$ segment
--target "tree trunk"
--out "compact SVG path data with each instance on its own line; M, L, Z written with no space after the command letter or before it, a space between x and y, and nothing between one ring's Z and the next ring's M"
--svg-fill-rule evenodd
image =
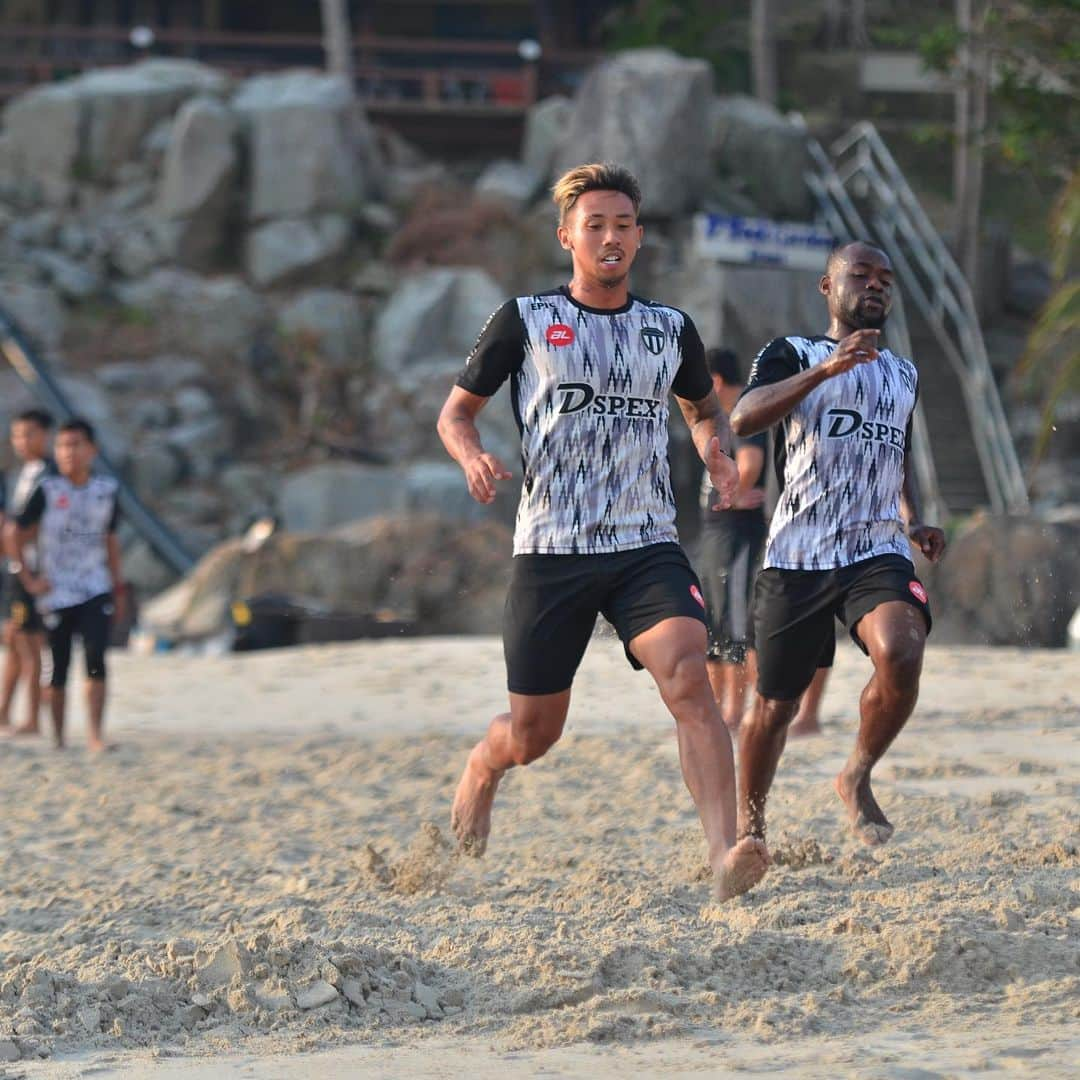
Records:
M986 6L982 0L956 0L957 27L962 39L957 58L958 78L955 95L954 176L953 186L955 249L958 262L974 293L978 285L979 224L983 182L984 144L989 88L989 55L984 32Z
M770 0L752 0L751 15L751 48L754 94L758 98L773 105L777 105L778 95L778 84L775 39L773 27L773 6Z
M332 74L346 76L350 86L354 86L354 74L352 52L352 44L347 0L320 0L321 8L324 46L327 70Z
M851 0L849 16L849 43L852 48L859 49L870 48L870 40L866 20L866 0Z

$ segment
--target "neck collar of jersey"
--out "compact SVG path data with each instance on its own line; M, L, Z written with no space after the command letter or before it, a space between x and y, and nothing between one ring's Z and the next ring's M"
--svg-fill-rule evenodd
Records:
M591 314L602 315L617 315L629 311L636 299L632 294L628 294L628 298L625 304L617 308L606 309L594 307L585 304L573 297L567 285L559 286L560 293L575 306L581 310Z

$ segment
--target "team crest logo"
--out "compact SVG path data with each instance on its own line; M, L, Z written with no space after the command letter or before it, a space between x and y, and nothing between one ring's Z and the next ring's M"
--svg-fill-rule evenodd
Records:
M573 343L575 339L575 335L573 330L570 326L561 323L557 323L548 327L545 333L547 342L554 347L564 347Z
M909 590L921 603L926 604L929 600L925 589L920 582L914 580L909 583Z
M647 350L654 355L659 355L663 350L665 343L665 334L663 330L655 327L643 327L640 332L641 339Z
M691 585L689 590L692 597L703 609L706 607L704 599L697 585Z

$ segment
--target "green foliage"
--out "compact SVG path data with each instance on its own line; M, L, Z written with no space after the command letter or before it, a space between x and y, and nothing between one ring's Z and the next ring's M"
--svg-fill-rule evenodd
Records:
M749 90L750 82L750 65L747 38L747 5L720 5L710 0L629 0L612 15L605 44L613 51L635 48L666 47L684 56L705 59L713 68L717 89L728 92Z

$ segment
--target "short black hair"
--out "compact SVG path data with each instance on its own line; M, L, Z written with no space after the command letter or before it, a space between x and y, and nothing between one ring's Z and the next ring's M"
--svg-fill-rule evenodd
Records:
M829 251L826 259L825 270L827 274L832 273L835 263L843 257L848 248L855 246L862 246L877 252L890 262L888 253L876 244L866 240L856 239L838 240Z
M726 348L711 348L706 351L706 362L709 373L713 375L718 375L727 386L741 386L743 381L737 356L734 351Z
M90 422L83 418L79 417L72 417L58 426L57 433L58 435L65 432L78 432L84 435L91 444L96 445L96 438L94 429Z
M51 430L55 422L52 414L43 409L37 408L30 408L19 413L13 417L12 423L21 422L31 423L46 431Z

